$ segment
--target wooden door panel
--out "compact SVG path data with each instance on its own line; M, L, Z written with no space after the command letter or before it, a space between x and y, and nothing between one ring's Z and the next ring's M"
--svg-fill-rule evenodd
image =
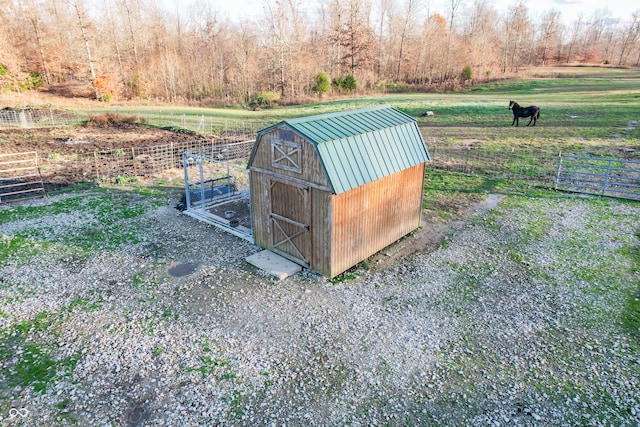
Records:
M270 214L272 245L273 249L302 261L308 264L310 255L309 228L309 202L308 189L273 180L271 187L271 210Z

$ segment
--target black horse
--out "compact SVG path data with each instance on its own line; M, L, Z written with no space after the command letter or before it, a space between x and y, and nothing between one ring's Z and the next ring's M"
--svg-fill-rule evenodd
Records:
M525 108L521 107L518 103L514 101L510 101L508 108L513 111L514 118L512 124L518 126L520 117L526 118L531 117L530 122L526 125L529 126L533 122L533 126L535 126L536 122L540 117L540 108L535 106L530 106Z

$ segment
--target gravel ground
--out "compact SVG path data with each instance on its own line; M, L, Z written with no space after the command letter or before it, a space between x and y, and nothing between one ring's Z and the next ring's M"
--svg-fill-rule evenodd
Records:
M526 426L573 425L640 426L640 354L637 336L622 326L629 300L639 288L640 204L551 194L544 198L505 197L495 209L471 213L462 221L453 223L443 241L387 263L372 262L350 271L349 280L332 282L307 271L278 282L250 266L244 259L260 248L179 213L168 199L120 191L112 204L137 209L127 218L106 218L93 204L100 193L83 194L79 211L54 208L79 199L76 193L0 208L0 385L0 424L10 426L80 425L85 426L338 426L413 425ZM419 232L382 252L392 253L420 238ZM177 266L189 274L174 278L169 272Z

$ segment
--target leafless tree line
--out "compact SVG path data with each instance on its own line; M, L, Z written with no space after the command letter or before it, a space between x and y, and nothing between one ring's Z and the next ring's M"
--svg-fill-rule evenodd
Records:
M490 0L448 0L446 13L431 13L428 0L325 0L310 5L299 0L268 0L256 6L262 8L261 19L223 20L211 4L200 0L181 12L167 10L155 0L0 0L0 85L12 74L35 72L48 87L68 87L70 82L86 85L96 99L147 99L177 102L247 105L260 92L273 91L284 101L299 101L314 95L314 81L320 71L331 78L347 75L355 76L360 90L432 90L450 87L469 75L461 72L466 66L475 80L484 80L519 71L527 67L566 64L608 64L627 67L640 67L640 9L625 19L613 19L606 7L579 17L568 25L563 24L558 10L537 11L535 20L525 1L514 2L506 11L498 11Z

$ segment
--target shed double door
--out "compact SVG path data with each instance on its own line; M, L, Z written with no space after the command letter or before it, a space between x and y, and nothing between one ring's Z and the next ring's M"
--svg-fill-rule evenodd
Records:
M310 257L310 207L309 188L304 186L272 180L270 184L271 202L269 217L271 232L271 249L275 252L308 266Z

